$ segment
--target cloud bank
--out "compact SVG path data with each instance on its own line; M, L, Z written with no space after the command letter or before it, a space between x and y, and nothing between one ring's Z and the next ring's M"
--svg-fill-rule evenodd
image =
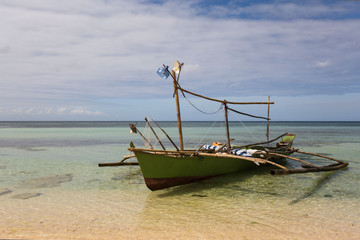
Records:
M60 116L75 120L74 115L87 117L91 119L127 120L137 116L131 106L134 99L170 99L172 94L172 82L157 78L156 69L164 63L171 65L175 59L185 62L181 80L182 87L210 96L236 98L243 96L308 96L358 94L360 90L358 64L360 60L360 37L359 2L342 2L338 3L316 2L291 3L282 1L249 3L230 1L219 4L212 4L207 1L111 1L89 0L70 1L36 0L3 0L0 4L0 67L1 77L0 99L2 103L0 116L3 120L36 115L40 118L51 115L55 119Z

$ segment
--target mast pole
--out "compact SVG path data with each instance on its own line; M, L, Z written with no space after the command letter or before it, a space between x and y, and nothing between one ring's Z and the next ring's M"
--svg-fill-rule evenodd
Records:
M228 116L228 111L227 102L225 99L223 102L224 105L225 115L226 132L227 137L228 149L229 152L231 150L230 135L229 129Z
M180 108L178 92L178 89L175 71L173 70L172 69L172 74L174 90L174 94L176 101L177 114L178 128L179 132L180 150L182 151L184 150L183 141L182 128L181 121Z
M268 109L267 114L267 130L266 134L267 138L267 143L268 141L267 145L269 148L269 118L270 112L269 114L270 110L270 96L268 96L268 107L267 111Z

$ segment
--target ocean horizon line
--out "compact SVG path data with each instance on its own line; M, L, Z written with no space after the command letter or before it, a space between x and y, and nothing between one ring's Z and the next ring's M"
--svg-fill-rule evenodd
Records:
M138 127L143 127L147 124L144 120L140 121L132 120L134 121L0 121L0 129L11 128L100 128L123 127L128 127L129 123L130 124L138 123ZM360 121L270 121L270 126L278 126L285 125L290 127L297 126L310 126L314 127L333 126L341 126L345 127L360 126ZM224 123L224 121L191 121L182 121L182 126L186 128L187 127L197 127L218 126L222 126ZM253 121L229 121L229 124L233 126L241 125L254 126L262 125L266 125L266 121ZM157 121L161 127L178 127L177 121L167 121L163 120L161 121Z
M0 123L15 122L135 122L145 122L145 120L0 120ZM270 120L270 122L360 122L360 120ZM215 121L207 120L182 120L182 122L217 122L214 120ZM244 120L240 122L265 122L267 121L255 120ZM177 120L156 120L156 122L177 122ZM239 120L229 120L229 122L239 122Z

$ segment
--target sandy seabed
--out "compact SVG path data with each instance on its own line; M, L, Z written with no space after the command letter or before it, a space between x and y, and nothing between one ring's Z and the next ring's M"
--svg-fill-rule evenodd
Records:
M193 201L182 204L181 197L161 197L152 193L125 196L117 191L92 192L88 191L70 191L66 194L50 189L45 193L35 197L24 199L11 198L11 193L1 196L0 217L0 239L281 239L341 239L352 240L359 239L360 233L360 220L357 201L325 199L311 199L292 205L287 202L262 200L246 199L233 206L220 204L221 199L212 199L208 197L194 197Z

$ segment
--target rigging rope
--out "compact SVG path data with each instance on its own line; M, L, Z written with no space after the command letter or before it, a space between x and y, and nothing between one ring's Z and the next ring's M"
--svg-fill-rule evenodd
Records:
M222 121L220 121L220 116L217 117L217 118L208 129L206 133L205 133L197 144L196 146L197 148L201 145L204 144L204 140L206 137L209 141L210 140L209 138L209 134L210 132L214 132L213 130L215 126L219 121L221 125L220 128L224 127L222 125ZM219 142L219 139L216 139L217 142L218 140ZM215 141L216 140L213 140L211 141ZM211 137L213 137L212 135Z
M181 87L179 83L176 83L178 91L179 90L180 90L183 96L189 103L192 106L200 112L204 114L215 114L220 111L223 107L224 104L270 104L275 104L272 102L229 102L225 100L220 100L206 97L186 90L182 88ZM194 96L195 96L212 101L219 102L221 103L219 109L214 112L209 113L202 110L197 107L185 96L185 92ZM241 112L238 111L229 107L227 107L227 109L234 112L239 114L248 116L250 117L264 119L269 120L271 120L265 117L257 116ZM175 94L174 92L174 94L173 97Z
M243 122L240 118L240 116L238 115L236 115L237 120L238 119L237 121L241 123L241 125L245 128L248 133L249 134L251 135L254 140L255 138L255 141L259 141L257 137L253 133ZM237 142L239 142L239 140L234 140Z
M206 112L202 110L197 107L185 96L184 92L182 92L182 93L184 97L189 103L189 104L195 108L195 109L204 114L215 114L220 111L223 107L223 103L222 105L221 103L219 109L214 112Z

